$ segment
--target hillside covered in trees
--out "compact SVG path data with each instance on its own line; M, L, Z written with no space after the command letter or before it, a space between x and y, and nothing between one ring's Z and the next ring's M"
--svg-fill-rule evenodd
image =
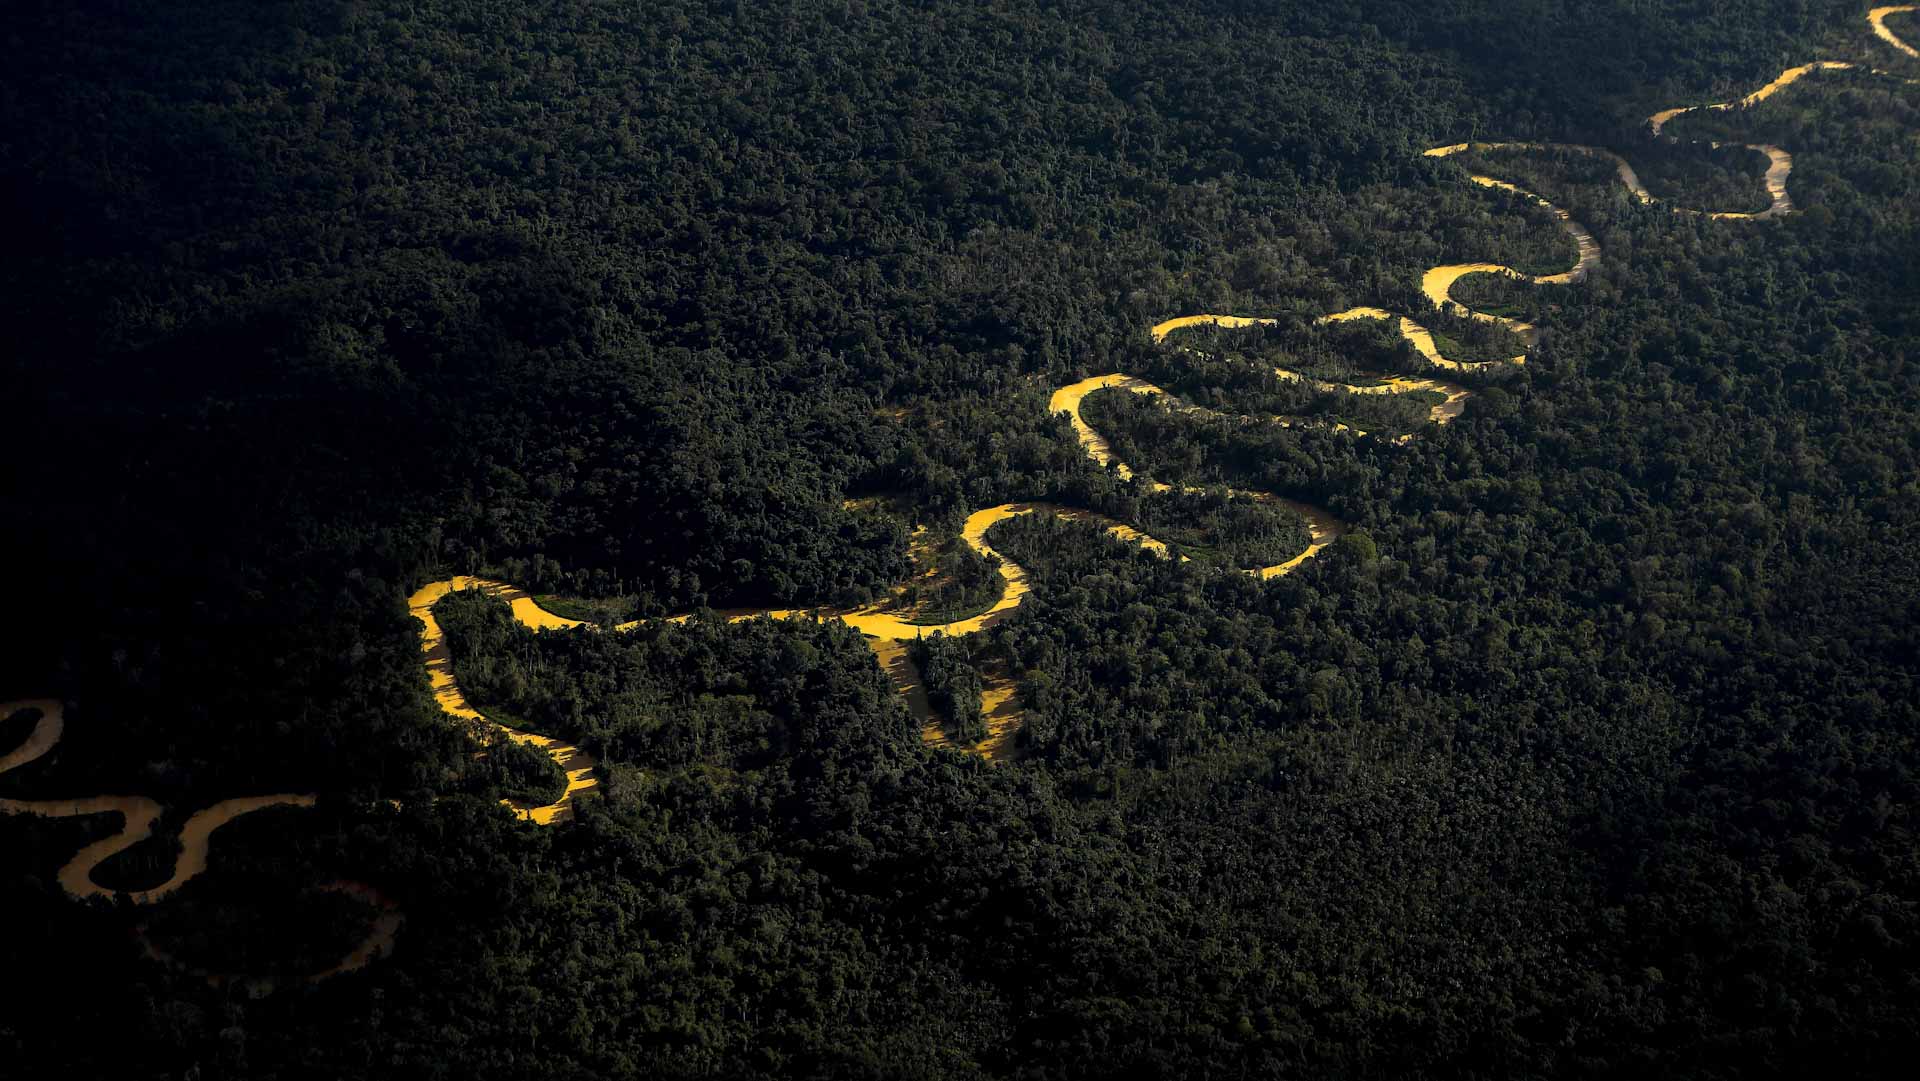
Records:
M0 814L0 1056L9 1077L322 1078L1889 1077L1920 1048L1920 97L1920 62L1874 34L1855 0L1768 4L1524 0L649 3L363 0L16 3L0 36L9 462L0 496L10 590L0 700L58 699L65 731L29 757L42 713L0 715L0 804L125 794L157 802L153 835L99 864L97 887L137 893L169 880L197 813L230 798L296 791L317 799L241 816L212 835L209 869L154 904L69 898L60 870L117 828L112 815ZM570 742L596 764L571 820L543 830L498 804L558 800L571 778L533 744L471 741L437 701L410 595L457 574L510 581L561 616L634 629L527 630L497 597L454 592L431 609L465 697L508 728ZM985 536L1030 591L1009 619L909 649L952 742L934 746L867 639L836 619L726 620L722 609L887 609L930 626L993 606L1004 566L962 542L970 513L1025 502L1085 508L1091 517L1012 516ZM1576 244L1547 209L1476 174L1537 192L1592 235L1599 261L1567 286L1468 275L1452 298L1538 326L1531 342L1431 304L1422 271L1482 259L1544 276L1575 264ZM1413 315L1462 356L1528 360L1441 374L1472 394L1454 419L1432 421L1443 394L1347 394L1321 385L1436 374L1389 320L1320 321L1355 306ZM1150 379L1165 395L1092 391L1081 414L1138 475L1099 465L1049 395L1107 371ZM1248 574L1309 544L1308 522L1232 489L1323 507L1346 534L1284 577ZM1688 113L1649 133L1656 109L1738 99L1795 63L1848 60L1750 108ZM1674 209L1764 210L1766 157L1747 144L1790 149L1793 214L1749 222ZM1634 198L1607 157L1449 143L1562 143L1624 155L1656 201ZM374 963L308 983L385 921L399 929ZM1153 339L1150 326L1202 311L1271 319ZM1004 758L967 753L1011 701L1021 720ZM1112 535L1109 520L1166 540L1164 553ZM1920 11L1884 21L1920 43Z

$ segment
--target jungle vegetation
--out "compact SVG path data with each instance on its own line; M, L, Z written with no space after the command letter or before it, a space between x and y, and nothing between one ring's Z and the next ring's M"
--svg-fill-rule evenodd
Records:
M1488 151L1466 163L1541 192L1594 232L1603 261L1577 286L1461 285L1543 328L1526 366L1459 377L1476 396L1444 427L1416 400L1333 398L1271 372L1422 372L1388 325L1312 323L1352 304L1425 314L1420 271L1444 260L1564 269L1574 251L1546 213L1420 151L1470 139L1563 140L1626 152L1663 199L1736 210L1761 205L1751 156L1656 144L1642 120L1657 107L1732 98L1804 59L1837 54L1920 74L1871 38L1855 0L1766 5L1537 0L598 3L587 0L185 0L111 5L15 0L0 38L8 461L0 502L10 592L0 697L60 696L69 729L56 754L0 777L0 798L141 791L169 806L159 838L102 872L131 888L164 874L184 815L240 792L318 791L320 805L236 823L214 841L214 867L165 911L71 903L54 873L109 823L0 816L0 1057L10 1076L251 1078L1883 1077L1911 1064L1920 1005L1920 141L1920 89L1831 72L1749 111L1680 118L1670 135L1791 146L1796 215L1771 223L1713 222L1634 203L1594 160ZM1017 517L991 536L1033 586L1018 615L932 666L952 702L972 702L981 665L1012 672L1027 719L1010 764L930 748L861 636L834 622L725 622L714 608L860 604L910 580L913 525L947 542L974 508L1042 499L1164 528L1203 559L1165 560L1081 522ZM560 785L552 769L500 747L484 757L433 703L405 597L448 574L486 574L620 618L696 611L687 624L533 635L480 595L440 605L463 684L491 710L594 752L606 779L565 828L528 829L495 801ZM1150 377L1208 415L1108 392L1088 410L1155 479L1279 494L1329 508L1357 531L1282 580L1236 572L1305 544L1298 522L1213 495L1177 502L1093 464L1046 402L1052 388L1107 370ZM340 947L358 910L316 883L373 882L407 912L396 954L360 973L259 998L144 959L128 928L141 919L188 963L297 974ZM1151 344L1146 327L1193 311L1273 315L1278 325ZM1238 419L1272 413L1334 416L1412 443ZM961 569L943 603L977 605L986 564ZM0 717L1 754L29 725Z

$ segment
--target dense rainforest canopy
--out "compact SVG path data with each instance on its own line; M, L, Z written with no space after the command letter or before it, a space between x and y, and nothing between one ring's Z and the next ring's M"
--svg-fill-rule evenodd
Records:
M1827 72L1752 109L1684 116L1650 139L1655 109L1739 97L1791 64L1833 56L1920 78L1920 65L1872 35L1857 0L1519 0L627 3L598 0L14 0L0 35L8 461L0 502L9 585L0 700L55 696L68 704L58 749L0 777L0 800L140 792L165 806L154 836L101 866L103 887L138 891L168 876L186 817L236 794L318 792L316 807L261 810L219 831L209 871L157 906L73 902L56 874L111 818L0 815L0 1060L8 1077L324 1078L925 1077L1880 1077L1911 1067L1920 1003L1920 87L1865 72ZM940 612L991 604L998 571L955 539L969 511L1013 499L1076 504L1167 537L1188 560L1160 558L1084 522L1028 515L994 527L1033 589L1013 620L915 650L960 743L979 735L982 670L1016 681L1024 723L1010 761L931 746L859 634L833 621L725 623L708 608L863 604L938 565L911 600ZM1488 357L1511 344L1425 302L1424 268L1482 258L1540 273L1572 264L1575 246L1541 207L1467 181L1469 168L1542 193L1594 234L1599 266L1564 288L1465 278L1455 296L1540 325L1528 364L1459 375L1476 393L1453 424L1427 424L1427 399L1333 394L1271 373L1426 372L1389 324L1313 322L1355 304L1407 312ZM503 743L483 758L434 703L408 594L449 574L492 574L599 623L701 609L685 624L533 634L477 594L437 608L466 690L498 717L591 749L605 778L564 827L531 829L496 798L548 799L568 782L548 758ZM1049 392L1105 371L1137 372L1203 410L1096 391L1085 414L1140 471L1208 494L1157 493L1089 460ZM340 880L374 883L406 917L391 958L305 985L374 915ZM1237 573L1300 549L1306 527L1226 486L1325 506L1356 531L1283 579ZM1553 141L1621 151L1664 204L1632 200L1605 159L1487 149L1440 161L1422 150L1475 139ZM1668 207L1764 208L1763 159L1705 141L1790 147L1795 215L1719 222ZM1251 312L1276 323L1152 342L1149 325L1188 312ZM1410 442L1236 416L1316 414ZM203 973L238 969L281 985L210 984ZM0 716L0 756L35 726ZM1887 20L1920 41L1920 13Z

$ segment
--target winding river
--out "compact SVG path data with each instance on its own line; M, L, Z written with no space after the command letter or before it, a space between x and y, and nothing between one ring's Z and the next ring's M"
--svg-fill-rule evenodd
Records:
M1083 509L1044 503L1008 503L976 511L964 522L963 541L996 562L1003 588L996 602L978 615L933 626L911 623L878 607L755 610L724 613L729 618L838 619L866 635L882 668L894 678L929 745L949 745L906 652L906 642L932 630L955 636L980 633L1011 617L1030 591L1026 570L987 543L986 534L997 523L1033 513L1093 522L1118 537L1165 556L1169 546L1134 528ZM118 814L120 830L79 850L56 874L62 889L77 901L119 897L141 906L162 901L206 869L212 837L221 827L247 814L270 807L311 807L312 794L275 794L224 799L191 815L181 829L179 854L169 879L151 888L120 893L98 885L93 874L104 861L150 837L165 808L151 797L106 795L54 800L0 799L0 813L58 818ZM477 589L506 601L515 619L536 630L570 629L582 624L542 609L527 592L504 582L464 575L428 584L407 600L421 627L420 656L435 698L444 714L481 736L492 732L546 752L566 771L567 788L552 804L506 804L533 825L553 826L573 818L575 796L600 784L597 762L586 751L565 741L508 728L488 718L464 696L433 606L450 592ZM1424 271L1421 291L1436 309L1504 326L1530 350L1537 344L1537 329L1527 322L1469 309L1450 296L1454 284L1469 274L1492 273L1541 286L1577 283L1595 267L1601 250L1590 233L1543 197L1505 180L1474 173L1472 183L1521 196L1547 209L1578 248L1573 266L1555 274L1532 275L1502 264L1482 262L1437 265ZM1160 386L1117 371L1081 380L1053 392L1049 409L1066 415L1085 454L1127 479L1134 472L1081 414L1085 396L1107 388L1173 400ZM1331 392L1391 394L1433 390L1446 398L1429 412L1430 422L1444 425L1460 415L1470 390L1430 378L1391 376L1369 386L1327 382L1277 368L1276 377ZM369 902L377 912L366 939L336 966L310 977L314 981L363 967L390 952L403 918L398 907L364 884L337 881L321 888L341 890ZM1526 351L1505 360L1467 362L1443 357L1432 333L1408 316L1373 307L1357 307L1319 317L1320 324L1362 319L1396 320L1399 333L1436 368L1465 372L1525 363ZM62 702L34 698L0 704L0 720L26 708L41 716L22 744L0 758L0 777L51 753L66 729ZM1020 720L1012 681L1002 669L988 672L983 703L990 735L968 751L996 760L1011 755ZM1248 571L1262 579L1287 574L1317 555L1347 530L1345 525L1326 511L1267 492L1236 493L1289 508L1307 521L1309 546L1288 560ZM1643 204L1657 202L1624 158L1609 150L1583 145L1493 142L1437 146L1424 154L1445 159L1472 150L1520 150L1594 155L1611 161L1622 184ZM1889 74L1849 62L1819 61L1787 69L1762 88L1733 101L1665 109L1647 119L1656 138L1674 118L1696 110L1723 111L1751 106L1819 71L1856 69ZM1794 163L1786 150L1766 144L1745 144L1767 157L1768 209L1751 213L1672 207L1676 212L1722 219L1765 220L1794 212L1786 185ZM1203 313L1170 319L1149 329L1156 343L1183 328L1205 325L1239 327L1276 322L1266 317ZM1920 54L1886 25L1887 16L1920 11L1920 4L1874 7L1866 17L1877 39L1910 58ZM1275 423L1301 423L1301 418L1270 417ZM149 943L149 955L167 959ZM217 982L230 977L200 973ZM1171 490L1156 481L1152 491Z
M1437 265L1422 274L1422 292L1436 309L1506 327L1531 350L1537 343L1537 328L1524 321L1473 310L1451 298L1452 286L1462 278L1475 273L1492 273L1536 285L1564 285L1582 281L1598 262L1601 250L1595 238L1567 212L1535 193L1503 179L1471 173L1468 180L1479 186L1516 194L1548 210L1576 245L1577 255L1571 268L1554 274L1532 275L1503 264L1483 262ZM1483 142L1442 145L1424 151L1424 157L1446 158L1472 151L1514 151L1580 154L1610 161L1620 182L1643 205L1661 202L1642 182L1631 164L1618 153L1591 145L1530 142ZM1819 61L1788 68L1758 90L1732 101L1668 108L1646 118L1651 136L1661 137L1668 122L1689 112L1737 110L1757 105L1815 72L1853 70L1897 78L1892 72L1849 62ZM1771 204L1762 211L1716 211L1669 205L1675 213L1708 217L1715 220L1770 220L1796 211L1786 185L1794 164L1787 150L1770 144L1740 144L1768 158L1764 180ZM1526 363L1525 352L1504 361L1464 362L1444 357L1429 331L1411 318L1374 307L1358 307L1321 317L1322 323L1359 319L1398 320L1397 329L1435 367L1460 371ZM1868 15L1876 35L1909 56L1917 54L1884 25L1886 15L1920 10L1920 4L1875 9ZM1213 321L1223 326L1242 326L1266 320L1241 316L1186 316L1159 325L1157 331Z
M1904 41L1885 25L1885 18L1891 14L1920 12L1920 5L1896 5L1873 8L1868 15L1868 19L1875 35L1905 55L1920 59L1920 52Z
M923 738L932 745L951 746L932 713L918 672L907 655L906 642L934 632L956 637L980 633L1010 618L1030 593L1026 568L988 543L987 534L995 525L1016 517L1037 514L1096 524L1113 536L1167 557L1169 546L1141 530L1087 509L1037 501L1001 504L973 512L964 523L960 537L971 549L993 562L1002 581L1000 596L981 613L944 623L915 623L877 604L854 608L739 609L716 613L731 621L751 619L836 619L863 634L922 725ZM488 718L467 699L457 682L450 652L432 607L452 591L481 590L505 602L516 621L537 631L588 626L540 607L528 592L509 583L470 575L433 582L415 592L407 603L422 629L420 649L431 687L442 711L452 718L546 750L568 773L568 788L556 802L540 806L504 803L535 824L552 825L572 818L574 794L598 786L596 764L588 753L569 743L512 729ZM1089 392L1108 388L1162 396L1164 390L1143 380L1116 373L1083 380L1055 391L1048 408L1067 415L1085 453L1100 465L1111 465L1122 479L1132 479L1134 470L1116 458L1109 443L1081 415L1081 402ZM1305 519L1311 536L1307 548L1287 560L1247 572L1263 578L1289 573L1345 533L1345 525L1323 510L1269 493L1249 491L1233 493L1287 507ZM1020 719L1010 677L997 678L986 677L983 710L988 719L989 738L972 751L994 760L1010 755ZM655 621L622 623L611 630L619 634ZM685 622L690 614L662 618L659 622ZM1154 481L1149 490L1167 492L1171 486Z
M313 794L278 794L227 799L194 813L180 829L180 849L169 879L153 887L121 893L98 885L93 872L108 859L149 838L164 809L160 803L145 796L107 796L33 801L0 798L0 813L56 818L118 813L121 829L80 849L56 874L63 891L76 900L124 898L135 905L150 905L167 897L207 869L212 834L243 815L273 807L312 807L317 799ZM312 982L361 968L390 953L402 919L399 909L368 885L343 881L326 886L370 902L377 912L366 937L337 964L308 978ZM0 721L28 709L41 714L23 743L0 759L0 776L42 758L57 746L65 733L64 703L53 699L31 699L0 703ZM199 972L215 983L238 977ZM145 945L150 956L170 961L149 942Z

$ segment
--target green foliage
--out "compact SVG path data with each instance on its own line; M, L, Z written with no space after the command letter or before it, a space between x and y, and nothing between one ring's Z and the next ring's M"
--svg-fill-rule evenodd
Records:
M452 593L436 607L464 692L491 715L511 718L523 727L573 740L602 761L661 770L705 764L730 770L763 767L803 742L804 704L834 685L861 709L876 714L892 713L895 696L859 636L838 622L756 620L735 626L719 619L697 618L685 625L653 624L628 635L584 629L535 633L514 621L503 603L480 592Z
M982 682L971 655L971 639L950 637L937 632L911 641L908 646L910 657L920 669L930 702L945 723L948 737L959 746L970 746L983 740L987 733L982 712Z
M1355 531L1344 535L1330 545L1329 550L1332 555L1363 565L1374 564L1378 558L1377 546L1369 534L1363 531Z
M1360 303L1419 313L1421 270L1444 261L1563 268L1568 239L1539 209L1476 186L1421 148L1470 138L1563 139L1627 151L1665 195L1703 205L1753 194L1742 155L1652 145L1646 113L1753 88L1862 6L1502 3L648 4L470 2L96 5L27 0L8 11L7 382L14 470L0 492L11 581L7 690L72 702L58 753L0 778L9 799L137 791L184 815L232 794L319 790L323 805L222 829L209 876L264 874L152 917L183 943L231 921L249 962L291 969L330 950L352 916L300 891L343 874L379 883L409 914L395 957L332 986L255 1001L139 960L121 914L61 898L54 874L111 821L0 816L0 948L15 999L0 1015L0 1053L31 1077L1497 1077L1895 1075L1908 1066L1920 957L1916 629L1920 232L1913 90L1828 74L1750 111L1681 118L1675 135L1792 147L1798 216L1768 225L1709 222L1633 205L1595 159L1496 154L1475 165L1567 207L1604 248L1588 281L1550 290L1468 279L1460 294L1542 324L1541 349L1521 371L1470 374L1467 414L1436 428L1417 398L1329 396L1271 373L1421 372L1388 325L1313 326L1314 317ZM490 573L547 595L630 599L641 615L720 605L852 603L907 577L905 524L841 506L847 492L894 490L931 525L1004 500L1052 500L1284 550L1288 525L1229 503L1209 522L1092 466L1046 401L1055 386L1112 369L1138 373L1217 413L1349 416L1411 445L1178 412L1118 393L1087 401L1126 459L1162 480L1271 492L1328 507L1357 532L1289 577L1262 584L1215 561L1163 561L1084 522L1015 518L990 539L1030 573L1018 616L954 647L1006 658L1022 688L1025 756L1006 768L929 752L863 640L839 624L757 621L531 634L486 599L451 597L439 612L470 696L600 758L604 790L570 827L537 831L500 810L466 733L433 706L404 597L448 573ZM1145 326L1196 310L1274 314L1277 327L1189 341L1210 358L1147 342Z
M1213 489L1191 492L1172 490L1137 501L1134 515L1127 520L1151 536L1171 544L1175 553L1240 569L1250 569L1282 563L1303 551L1310 541L1309 531L1299 516L1287 508L1244 495L1230 496L1225 490Z
M556 615L604 627L613 627L629 621L635 616L636 598L625 597L583 598L541 593L533 598L541 608Z
M564 793L568 782L566 774L553 757L536 747L515 741L502 733L494 732L484 741L479 779L481 783L498 792L500 797L535 806L544 806L557 801Z
M999 560L977 551L956 532L944 540L932 554L934 581L930 588L909 585L907 600L916 607L911 621L930 625L947 623L972 617L989 608L998 601L1005 589L1005 581L999 572Z

